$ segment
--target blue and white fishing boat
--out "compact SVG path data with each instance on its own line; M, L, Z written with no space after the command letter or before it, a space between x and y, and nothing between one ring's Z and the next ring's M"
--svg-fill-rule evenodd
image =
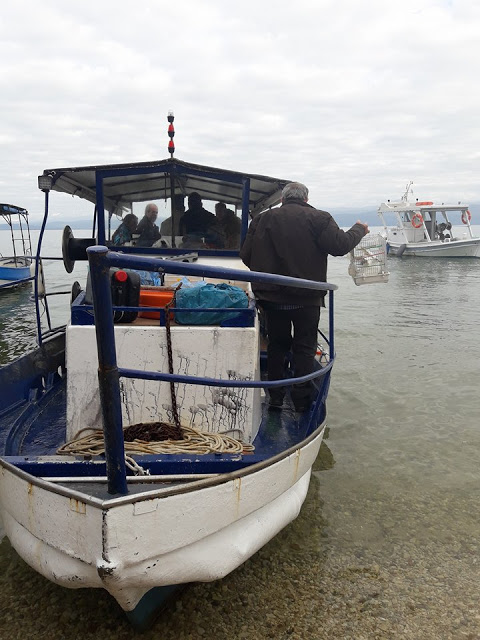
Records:
M0 204L0 221L3 220L8 226L10 231L12 251L10 255L6 256L0 255L0 290L9 288L27 283L31 280L30 266L32 262L32 252L31 241L27 210L18 206L7 204Z
M432 201L424 201L412 200L411 182L407 185L405 193L399 201L387 201L381 204L378 211L384 230L389 255L395 256L436 257L473 257L480 258L480 237L474 236L471 226L471 215L468 204L436 204ZM455 235L453 225L463 223L465 231L462 235Z
M129 164L47 169L38 179L45 196L45 214L36 255L38 348L0 370L0 514L6 534L17 552L32 568L53 582L68 588L104 588L114 597L136 627L144 628L162 603L185 584L219 579L236 569L297 516L305 498L326 425L326 402L334 356L333 296L336 285L249 271L240 265L238 251L199 247L194 257L178 247L140 248L130 245L112 251L108 235L109 217L131 211L135 204L198 192L204 200L222 200L241 213L243 237L250 217L278 203L285 180L177 161L172 155L166 160ZM316 371L309 376L269 382L264 379L265 359L261 324L248 283L263 281L328 291L328 307ZM63 258L68 271L88 256L90 271L87 283L75 283L66 303L71 306L68 326L54 327L48 305L49 296L39 279L43 232L48 223L50 197L58 191L92 202L96 237L76 239L68 228L63 237ZM265 397L269 387L293 384L313 379L319 392L308 411L298 414L291 403L280 412L268 412ZM215 291L233 291L243 304L188 304L188 292L208 288ZM160 286L139 287L138 272L151 272L161 279ZM143 290L157 295L158 304L147 312L140 302ZM206 308L216 316L202 320Z

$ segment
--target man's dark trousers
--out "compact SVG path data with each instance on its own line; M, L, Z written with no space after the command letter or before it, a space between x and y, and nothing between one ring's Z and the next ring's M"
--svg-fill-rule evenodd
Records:
M288 305L280 305L262 301L260 303L265 313L266 326L268 338L267 357L268 380L275 380L285 378L285 358L290 351L293 357L293 366L295 377L300 377L311 373L314 369L314 359L316 354L318 339L318 327L320 315L320 306L306 306L298 308L284 308ZM313 399L314 384L310 381L291 387L291 396L296 408L303 407ZM285 394L285 387L275 387L270 389L270 401L276 403L281 403Z

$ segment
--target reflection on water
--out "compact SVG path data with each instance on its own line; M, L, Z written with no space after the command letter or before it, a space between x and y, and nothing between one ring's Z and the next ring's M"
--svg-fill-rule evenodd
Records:
M328 402L329 433L313 469L309 493L299 517L257 554L225 580L190 587L143 638L182 639L207 637L224 640L243 638L313 640L328 638L405 638L431 640L442 638L479 638L478 597L480 432L477 425L480 406L478 387L480 363L480 260L389 259L390 283L356 287L347 273L348 258L335 258L329 262L329 281L340 285L336 297L336 358ZM55 640L66 637L102 638L114 632L117 639L131 638L131 631L107 593L66 591L33 574L4 541L0 549L0 607L7 615L0 619L0 637L10 637L12 632L31 638L34 627ZM67 288L62 265L57 265L53 287ZM83 283L85 265L76 265L73 277Z
M31 295L32 291L31 284L25 284L6 290L0 290L0 366L22 355L35 344L36 336L34 314L34 304Z
M329 434L329 429L327 426L325 429L324 438L321 444L320 450L312 469L313 472L318 471L323 471L328 470L333 468L335 461L333 455L326 442L328 438Z
M4 364L23 354L27 350L36 344L36 324L34 304L31 298L32 287L30 283L13 289L0 291L0 365ZM79 280L84 288L86 283L87 269L87 262L76 262L72 275L66 272L62 260L47 259L43 261L46 290L49 295L48 302L51 323L53 327L61 326L67 323L69 319L69 304L71 289L74 280ZM61 258L61 245L62 231L56 230L45 232L42 255ZM9 233L0 229L0 251L9 245ZM38 239L38 231L32 231L32 245L35 246ZM42 328L47 329L46 313L42 309ZM76 233L81 236L85 236L85 230Z

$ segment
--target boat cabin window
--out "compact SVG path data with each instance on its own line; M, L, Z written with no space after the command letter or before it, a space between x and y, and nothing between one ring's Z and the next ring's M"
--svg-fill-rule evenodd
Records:
M241 241L241 210L234 204L219 200L204 200L195 191L186 198L177 196L175 200L172 226L171 202L134 203L132 212L127 213L122 217L112 216L110 227L110 241L114 246L137 247L168 248L195 250L239 250Z

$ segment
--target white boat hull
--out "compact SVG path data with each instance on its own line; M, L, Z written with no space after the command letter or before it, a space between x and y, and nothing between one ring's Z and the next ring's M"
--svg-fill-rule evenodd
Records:
M234 570L265 544L298 515L307 493L312 465L318 453L324 430L324 424L316 435L290 454L267 466L219 477L206 486L201 481L179 491L161 489L104 501L72 491L64 486L36 479L2 462L0 489L0 511L6 533L19 555L34 569L55 583L70 588L103 587L115 598L124 610L132 611L143 595L153 587L219 579Z
M480 258L480 238L471 239L447 242L433 241L429 242L409 243L394 242L388 241L389 249L389 255L396 255L422 257L473 257Z

